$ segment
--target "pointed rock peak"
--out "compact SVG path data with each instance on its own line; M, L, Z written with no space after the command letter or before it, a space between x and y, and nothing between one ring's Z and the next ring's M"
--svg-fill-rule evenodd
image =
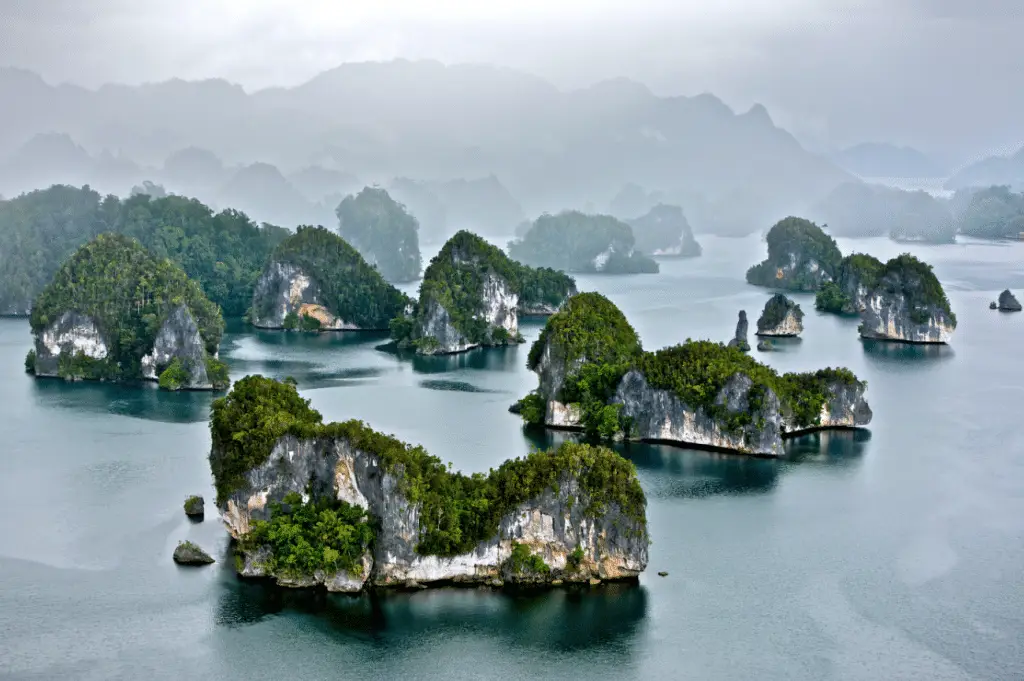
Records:
M765 107L759 103L755 103L744 115L745 118L765 123L774 126L774 123Z

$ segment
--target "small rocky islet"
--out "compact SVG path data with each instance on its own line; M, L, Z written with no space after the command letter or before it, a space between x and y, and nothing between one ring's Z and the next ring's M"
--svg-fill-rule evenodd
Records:
M777 293L768 300L756 324L756 335L760 337L794 337L803 332L803 313L800 306L783 294Z
M228 395L214 403L210 426L212 442L210 462L217 492L217 506L234 542L239 576L268 578L285 587L323 586L334 592L355 592L372 587L426 586L455 583L465 585L548 585L633 580L646 568L648 556L646 501L633 465L609 449L573 442L508 461L483 477L457 474L423 449L375 431L360 421L327 424L291 384L251 375L237 382Z
M1004 312L1019 312L1023 309L1021 304L1009 289L1005 289L999 296L998 301L995 301L990 304L990 309L997 309Z
M514 407L528 424L583 431L594 438L622 438L700 446L762 456L783 456L783 439L812 429L861 427L871 422L872 414L864 396L867 385L846 369L823 369L815 372L779 374L737 348L709 341L692 341L653 352L644 351L633 328L615 305L598 293L582 293L569 300L563 309L551 317L529 354L528 367L538 375L540 386Z

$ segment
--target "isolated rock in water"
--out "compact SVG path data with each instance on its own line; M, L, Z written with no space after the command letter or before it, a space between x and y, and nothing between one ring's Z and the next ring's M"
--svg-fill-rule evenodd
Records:
M764 339L759 340L756 347L758 351L766 352L767 351L774 351L775 349L774 345L771 341Z
M254 327L270 329L339 330L388 330L391 319L401 314L411 301L381 276L355 249L336 234L321 227L301 227L296 233L283 241L276 247L254 288L250 317Z
M1005 290L999 295L998 305L998 309L1002 311L1006 311L1010 312L1022 310L1022 306L1009 290Z
M947 343L956 327L956 320L942 287L929 266L908 253L888 261L879 277L877 284L865 299L865 308L861 314L860 334L863 338L919 343Z
M251 375L237 382L227 397L214 403L211 427L213 442L210 457L222 519L237 542L240 575L270 577L287 586L324 585L330 591L357 591L366 584L400 587L451 582L485 584L506 574L508 580L550 584L554 580L634 580L648 564L646 501L632 465L610 449L575 443L507 462L481 479L453 472L422 449L374 431L359 421L326 424L291 385ZM290 538L314 545L312 572L295 574L288 563L277 564L269 537L275 522L288 533L275 533L273 547ZM442 527L437 522L453 505L465 510ZM324 534L317 528L323 521L345 531ZM326 509L335 510L331 520L323 516ZM241 437L254 430L260 438ZM304 437L291 435L298 426Z
M190 517L202 517L204 514L204 500L202 496L192 495L185 500L184 505L185 514Z
M735 336L728 344L729 347L735 347L745 352L750 352L750 346L747 339L748 335L748 322L745 310L740 310Z
M215 560L199 546L189 541L183 541L178 544L173 554L173 560L177 563L183 565L203 565L215 563Z
M804 315L799 305L782 294L775 294L767 303L757 323L757 336L797 336L803 331L802 320Z
M992 301L989 306L989 309L993 310L997 310L998 308L998 304L996 301Z

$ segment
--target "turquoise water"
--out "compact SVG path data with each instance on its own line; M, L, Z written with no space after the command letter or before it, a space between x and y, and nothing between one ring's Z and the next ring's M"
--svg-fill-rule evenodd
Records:
M0 677L33 679L294 678L410 679L540 678L695 679L1024 679L1024 359L1024 316L993 313L986 305L1005 286L1024 294L1024 245L970 244L912 249L935 266L961 323L951 345L940 348L861 343L855 321L816 314L810 297L798 297L807 314L804 338L758 358L786 371L845 364L868 381L874 420L867 432L824 433L794 441L788 459L775 461L637 444L620 450L635 463L650 503L651 561L638 586L515 597L488 591L450 589L356 597L289 591L236 580L229 565L225 531L210 513L201 525L186 520L180 503L191 492L214 496L207 463L209 395L32 380L21 372L30 338L25 320L0 320L0 427L5 436L0 465ZM536 384L524 365L528 346L409 361L374 349L383 339L365 335L298 336L230 329L223 351L235 377L254 372L297 378L301 390L328 419L358 418L425 447L464 471L483 470L557 438L527 435L506 407ZM704 239L704 258L663 262L661 275L579 279L581 289L603 291L623 309L649 349L693 338L731 338L740 307L755 319L770 293L744 285L743 272L764 253L759 240ZM169 558L178 539L200 542L222 561L205 570L180 569ZM888 257L905 248L882 239L840 242L842 248ZM527 321L523 333L532 341L541 325Z

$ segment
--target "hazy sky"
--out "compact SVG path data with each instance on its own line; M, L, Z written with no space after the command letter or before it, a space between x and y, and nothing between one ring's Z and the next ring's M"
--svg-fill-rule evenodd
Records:
M529 70L569 88L616 76L630 76L665 94L715 93L740 110L756 101L766 104L776 121L807 139L840 145L869 139L912 144L953 155L1020 146L1024 137L1024 0L450 0L0 0L0 64L35 69L52 82L70 81L92 86L111 81L134 83L171 78L223 77L251 88L295 84L346 61L401 57L496 63Z

